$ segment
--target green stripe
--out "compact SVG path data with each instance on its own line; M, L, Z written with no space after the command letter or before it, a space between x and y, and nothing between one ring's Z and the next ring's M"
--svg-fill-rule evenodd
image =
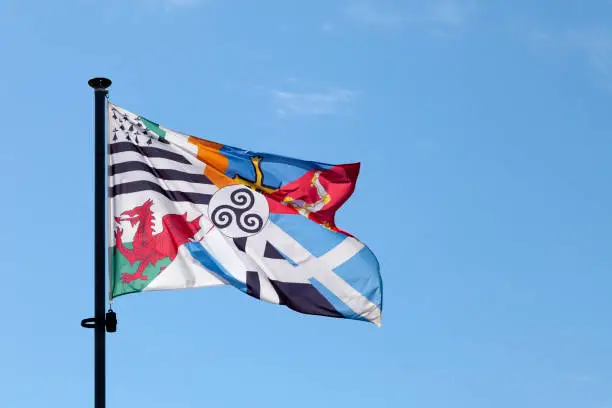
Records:
M121 274L124 273L132 274L136 272L141 261L136 261L134 265L130 265L128 259L123 256L114 246L110 251L111 283L111 294L113 298L123 295L142 291L147 286L158 276L162 268L168 266L171 262L170 256L159 261L154 265L150 265L145 269L144 274L148 280L136 279L129 283L123 283L121 280ZM124 243L125 247L132 250L132 243Z
M164 130L160 128L159 124L158 124L147 119L141 116L139 116L139 118L145 125L147 129L155 133L160 137L165 139L166 133Z

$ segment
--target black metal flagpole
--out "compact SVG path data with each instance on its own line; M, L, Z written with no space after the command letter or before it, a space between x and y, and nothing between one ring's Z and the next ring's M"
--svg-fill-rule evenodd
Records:
M95 272L94 303L95 317L82 320L81 325L87 328L94 328L94 361L95 371L94 376L95 408L106 408L106 348L105 339L106 331L112 332L116 331L116 315L111 311L105 315L106 305L106 282L107 274L105 258L106 250L106 218L105 214L106 194L105 180L106 160L105 150L107 142L105 131L106 123L106 101L107 89L111 84L111 80L104 78L93 78L87 82L94 90L95 107L94 112L95 123L94 144L95 148L94 173L94 182L95 186L94 197L94 266Z

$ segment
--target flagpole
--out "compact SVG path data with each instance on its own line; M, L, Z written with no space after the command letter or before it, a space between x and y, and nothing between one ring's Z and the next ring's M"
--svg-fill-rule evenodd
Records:
M94 408L106 408L106 330L114 331L116 327L108 327L110 322L105 315L106 303L106 265L105 261L106 249L106 226L105 219L106 189L105 184L106 156L105 151L107 140L105 132L106 120L106 101L107 89L111 84L111 80L104 78L93 78L87 82L94 90L94 115L95 123L94 144L95 148L94 159L94 282L94 303L95 317L82 320L81 325L87 328L94 328Z

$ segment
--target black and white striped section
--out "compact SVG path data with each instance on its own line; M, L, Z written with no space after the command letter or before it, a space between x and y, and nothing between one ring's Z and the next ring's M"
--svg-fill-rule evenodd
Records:
M109 104L108 129L108 137L109 143L126 142L131 142L140 146L147 146L176 151L187 156L191 161L196 160L198 148L194 144L189 142L189 135L184 134L164 127L164 126L153 124L145 119L116 105Z
M142 127L131 123L137 120L132 116L113 111L109 118L109 197L114 198L120 196L141 193L153 193L175 202L188 202L194 204L207 205L217 188L204 174L205 164L196 158L197 150L196 145L189 149L173 143L140 143L136 136L142 135ZM173 140L179 140L181 136L173 135ZM118 136L115 142L115 128ZM186 142L185 146L192 146Z
M203 173L204 167L189 163L181 154L150 147L143 147L132 144L129 149L125 149L127 141L110 145L110 151L118 152L110 155L109 178L109 197L113 198L121 195L145 191L152 191L162 195L173 201L186 201L198 204L208 204L212 195L218 190Z

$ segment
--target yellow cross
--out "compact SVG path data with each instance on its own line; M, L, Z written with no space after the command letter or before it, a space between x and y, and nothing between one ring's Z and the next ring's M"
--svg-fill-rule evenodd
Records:
M263 173L261 169L260 164L262 160L262 157L256 156L250 158L251 162L253 165L255 173L255 181L253 182L250 180L243 178L237 174L234 176L234 180L249 187L254 190L263 193L270 194L276 191L277 189L263 185Z

